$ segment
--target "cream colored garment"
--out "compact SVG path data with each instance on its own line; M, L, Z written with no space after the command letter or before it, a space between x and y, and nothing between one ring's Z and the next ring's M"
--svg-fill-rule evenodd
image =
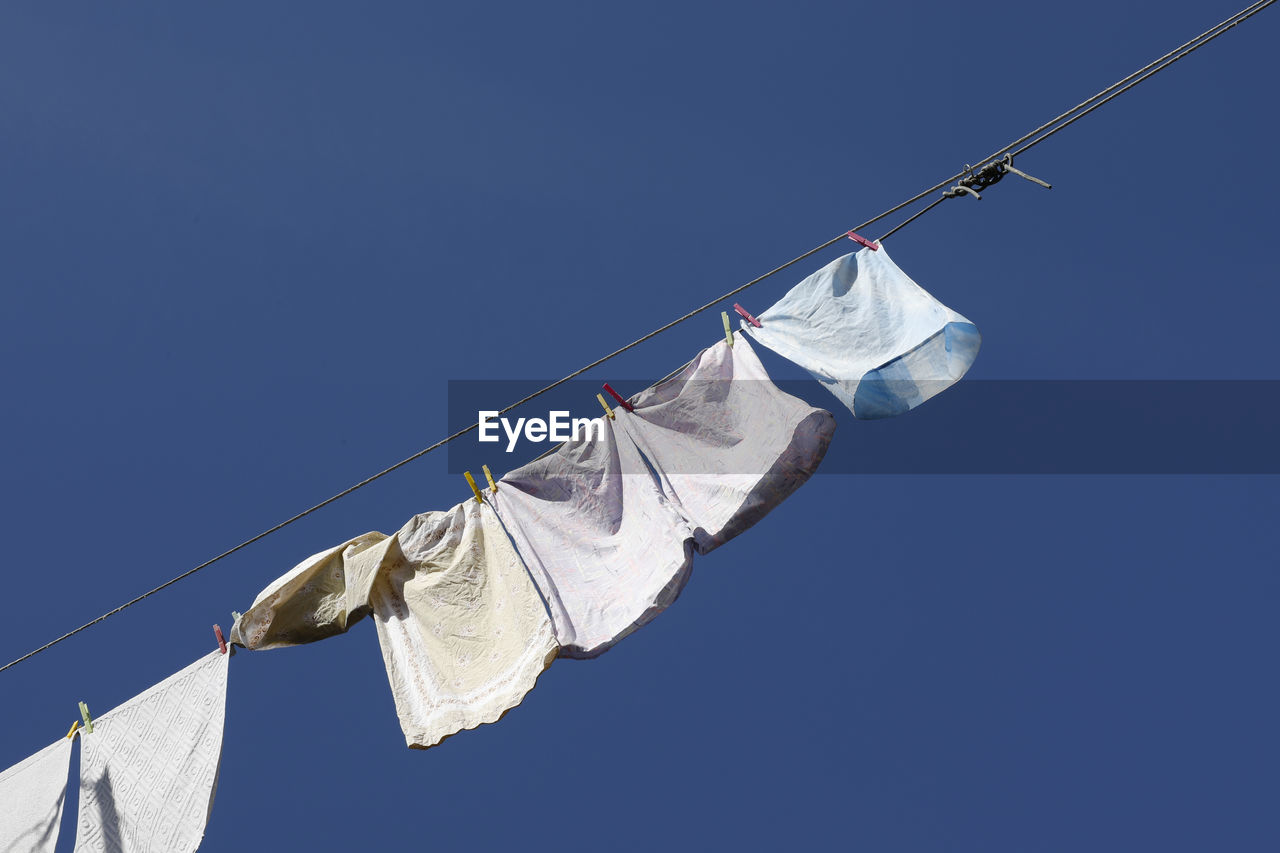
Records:
M0 852L53 853L56 847L64 804L72 742L71 738L63 738L0 773Z
M691 362L675 374L631 398L635 412L619 414L617 421L632 437L661 479L663 491L679 508L693 530L699 553L706 553L752 526L809 479L826 453L835 428L834 416L780 390L771 380L742 333L738 333L732 348L724 340L699 353Z
M520 702L559 651L544 605L492 509L471 499L447 512L419 514L396 534L405 560L379 575L372 586L370 600L401 725L410 747L426 748L461 730L496 721Z
M567 442L551 453L503 476L491 500L548 604L562 656L580 658L596 657L669 606L683 589L692 568L693 533L675 505L667 499L633 441L614 420L604 420L585 432L590 438ZM624 410L617 411L618 419L629 417Z
M230 640L253 651L303 644L341 633L369 612L368 601L369 590L378 573L404 559L396 540L378 532L370 532L312 556L275 581L259 594L248 611L233 625Z
M419 514L394 536L371 532L309 558L265 589L232 630L232 641L255 650L307 643L343 632L369 612L373 613L388 677L406 741L410 747L426 748L459 731L494 721L520 702L559 651L546 610L491 508L469 500L448 511Z
M212 806L219 771L224 724L229 654L215 650L172 676L94 720L93 732L81 732L82 755L76 853L189 853L199 847Z

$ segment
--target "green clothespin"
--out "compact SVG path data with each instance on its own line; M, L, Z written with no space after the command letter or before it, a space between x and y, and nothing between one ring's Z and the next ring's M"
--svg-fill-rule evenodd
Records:
M80 701L79 706L84 724L85 733L92 733L94 730L93 722L89 712L89 710L85 702Z

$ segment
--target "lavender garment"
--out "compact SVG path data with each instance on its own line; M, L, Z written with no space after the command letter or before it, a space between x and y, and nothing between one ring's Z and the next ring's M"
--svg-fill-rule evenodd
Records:
M679 596L692 568L693 534L676 505L664 496L638 449L616 421L601 418L584 438L564 444L549 454L503 476L490 500L547 602L562 657L596 657L632 631L650 621Z
M743 335L737 334L732 348L724 340L701 352L680 371L632 398L633 414L619 414L618 422L639 446L660 479L663 492L674 502L693 531L698 551L705 554L752 526L809 479L825 455L835 428L834 416L780 390L772 381Z

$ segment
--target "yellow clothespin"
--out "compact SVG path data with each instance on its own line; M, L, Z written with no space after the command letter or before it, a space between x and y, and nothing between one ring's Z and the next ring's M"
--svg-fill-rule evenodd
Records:
M483 498L470 471L465 471L464 475L474 494L475 498L478 503L483 503Z
M726 341L729 347L732 347L734 343L734 339L729 317L727 312L722 311L721 314L725 333Z
M615 419L614 413L603 397L603 395L598 393L597 398L609 419Z
M82 716L84 724L85 733L92 733L94 729L92 720L86 702L80 701L79 706Z
M486 477L492 493L496 493L498 489L492 474L488 466L483 464L482 469Z
M72 724L72 725L67 735L67 739L71 739L77 730L80 724L78 720Z

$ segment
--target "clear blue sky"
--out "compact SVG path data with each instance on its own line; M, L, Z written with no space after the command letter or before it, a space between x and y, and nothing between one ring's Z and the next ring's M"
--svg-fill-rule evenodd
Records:
M555 378L933 184L1244 6L1244 1L992 3L424 3L10 4L0 15L0 227L5 322L0 344L6 605L0 656L6 662L443 436L448 379ZM1277 477L1243 476L830 475L817 477L754 530L699 562L682 599L658 620L594 662L558 661L507 718L422 753L404 749L371 622L312 647L240 655L233 661L222 778L204 850L849 849L880 851L1262 850L1276 843L1280 700L1275 674ZM985 334L973 379L1280 379L1277 355L1275 91L1280 10L1270 9L1026 155L1017 165L1054 183L1051 193L1011 177L979 201L951 200L891 240L894 260ZM65 734L80 700L103 712L195 659L265 584L311 553L368 530L393 531L415 512L450 507L469 493L441 455L427 458L0 676L0 768ZM710 312L594 371L594 379L663 375L721 334ZM834 249L743 296L761 310ZM841 409L835 440L856 449L861 425Z

